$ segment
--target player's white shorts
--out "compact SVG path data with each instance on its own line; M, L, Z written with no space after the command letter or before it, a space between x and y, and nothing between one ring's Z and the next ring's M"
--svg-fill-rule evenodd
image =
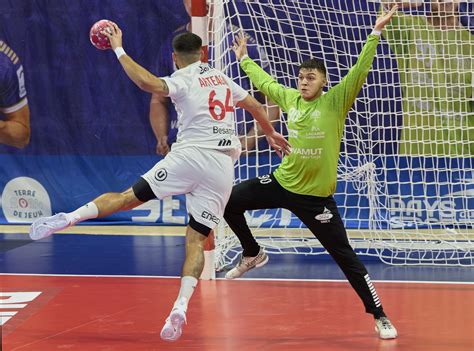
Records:
M196 221L212 229L222 220L223 214L232 189L234 176L234 159L224 152L211 149L200 148L193 146L173 150L150 170L142 176L147 182L158 199L162 199L172 195L185 194L187 211L191 214Z

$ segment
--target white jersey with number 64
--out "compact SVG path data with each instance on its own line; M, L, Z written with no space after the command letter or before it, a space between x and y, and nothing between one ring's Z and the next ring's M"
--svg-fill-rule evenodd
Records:
M247 97L248 92L232 81L228 76L204 63L198 61L175 72L169 77L164 77L169 89L169 96L173 101L178 117L178 129L177 140L172 149L188 146L197 146L203 148L231 151L240 149L240 142L235 134L234 111L235 104Z

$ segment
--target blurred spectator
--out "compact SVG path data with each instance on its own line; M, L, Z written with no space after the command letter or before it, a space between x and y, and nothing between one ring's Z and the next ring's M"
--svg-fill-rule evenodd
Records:
M30 113L27 100L23 67L18 56L4 41L0 40L0 143L22 149L29 144L30 138L30 123L29 121Z

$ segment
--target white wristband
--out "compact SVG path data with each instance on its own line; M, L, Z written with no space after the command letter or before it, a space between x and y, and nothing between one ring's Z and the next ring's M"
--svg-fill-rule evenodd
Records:
M246 54L242 56L239 61L240 61L240 62L244 60L244 59L249 57L248 54Z
M373 29L371 33L371 35L375 35L380 36L382 32L379 30L377 30Z
M120 58L122 55L126 55L126 53L123 48L124 47L118 47L114 49L114 51L117 57L117 59L121 59Z

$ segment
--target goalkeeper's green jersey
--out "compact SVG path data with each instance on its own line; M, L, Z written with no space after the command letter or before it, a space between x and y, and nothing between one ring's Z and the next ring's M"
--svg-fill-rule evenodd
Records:
M303 99L298 90L284 87L277 82L254 62L250 58L246 58L241 61L241 66L258 90L270 98L287 113L288 121L289 142L292 147L291 155L285 157L273 174L281 186L293 193L323 197L331 196L336 190L337 170L341 141L344 129L345 118L365 81L372 64L379 38L377 35L370 35L356 63L340 83L315 100L308 102Z

